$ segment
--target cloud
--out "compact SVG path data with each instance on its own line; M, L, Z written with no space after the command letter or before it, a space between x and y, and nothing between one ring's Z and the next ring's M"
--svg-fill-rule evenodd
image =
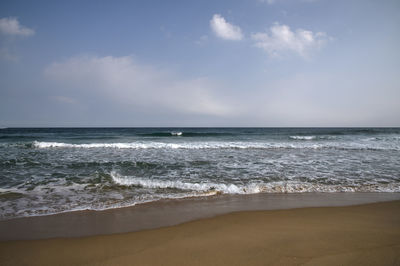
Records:
M308 57L311 52L320 48L329 38L326 33L320 32L314 33L308 30L298 29L296 31L292 31L288 25L280 25L279 23L275 23L269 30L270 32L261 32L250 35L252 39L255 43L255 46L262 49L267 52L270 57L278 57L283 55L286 53L295 53L303 57Z
M181 79L169 71L137 63L131 56L114 57L110 56L101 57L95 56L76 56L61 62L57 62L50 65L43 71L46 77L54 82L57 89L53 92L57 99L70 102L80 101L85 102L105 102L111 106L123 107L132 110L139 110L145 112L159 111L164 112L201 115L224 116L230 114L230 108L225 104L219 101L216 95L217 85L206 78L188 79Z
M228 40L239 40L243 39L243 35L241 30L240 27L234 25L227 22L226 21L221 15L217 14L216 13L210 21L210 26L211 28L217 36L223 39Z
M26 37L31 36L35 34L34 30L24 26L20 24L17 18L11 17L7 17L9 18L1 18L0 21L0 33L5 35Z
M16 51L15 47L15 43L19 38L14 37L27 37L31 36L35 34L34 30L21 25L20 24L17 18L9 17L7 18L1 18L0 21L0 60L4 60L12 62L16 62L19 61L20 57Z

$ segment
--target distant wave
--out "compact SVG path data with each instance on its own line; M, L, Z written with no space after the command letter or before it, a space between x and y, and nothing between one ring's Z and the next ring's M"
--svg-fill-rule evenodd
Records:
M288 138L292 139L297 140L312 140L316 139L316 136L291 136Z
M308 136L309 133L311 137L312 136L330 136L353 135L359 135L396 134L400 134L400 128L322 128L318 130L308 129L300 130L292 130L288 131L288 134L294 134L291 136ZM160 137L168 137L172 136L171 132L182 132L182 136L191 137L211 137L226 136L249 135L265 135L274 134L274 131L241 130L239 131L223 131L219 132L210 130L211 131L197 131L188 129L187 131L176 129L176 131L162 131L139 133L135 133L139 136Z
M294 136L289 136L289 139L296 140L307 140L305 141L314 140L318 140L325 141L329 140L330 141L339 140L341 139L334 135L292 135Z
M320 128L316 130L310 129L306 129L292 132L291 134L296 135L309 135L307 134L319 136L323 135L328 136L333 136L356 135L381 135L400 134L400 128Z
M321 143L295 142L225 142L220 141L200 142L185 142L177 143L153 142L140 142L118 143L98 143L76 144L57 142L43 142L35 141L32 143L26 145L38 148L79 148L83 149L104 148L127 149L331 149L354 150L400 150L400 146L396 144L391 146L380 146L373 143L354 143L332 142Z
M170 132L162 132L142 133L138 133L137 135L145 137L168 137L175 136L194 137L209 137L228 136L236 135L238 134L219 132L185 132L177 131L174 131Z
M318 192L400 192L400 184L381 184L359 185L328 185L293 181L264 183L252 183L245 185L241 185L221 183L213 183L209 182L199 183L184 182L179 180L172 181L168 180L161 180L138 178L127 176L123 176L114 171L110 173L112 178L116 184L126 186L138 186L153 189L160 189L171 188L190 191L204 192L215 191L216 193L231 194L246 194L269 193L295 193Z

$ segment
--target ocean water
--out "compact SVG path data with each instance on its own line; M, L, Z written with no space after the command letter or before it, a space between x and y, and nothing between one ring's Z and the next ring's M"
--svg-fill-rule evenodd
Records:
M165 199L207 196L219 194L336 192L400 192L400 128L29 128L0 128L0 219L51 214L85 209L98 210L127 206Z

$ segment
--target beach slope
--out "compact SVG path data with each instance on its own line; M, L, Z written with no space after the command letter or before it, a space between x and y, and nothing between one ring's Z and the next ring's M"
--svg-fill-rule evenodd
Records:
M394 201L356 206L309 208L283 210L238 212L190 222L179 225L130 233L76 238L69 238L40 240L10 241L0 242L0 265L7 265L400 265L400 201Z

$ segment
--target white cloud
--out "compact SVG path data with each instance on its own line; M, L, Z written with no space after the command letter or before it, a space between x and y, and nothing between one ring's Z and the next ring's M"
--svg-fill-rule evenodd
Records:
M230 40L239 40L243 39L243 35L241 30L240 27L234 25L227 22L226 21L221 15L217 14L216 13L210 21L210 26L216 35L217 36L223 39Z
M154 110L186 114L224 116L230 113L230 108L218 100L221 97L216 97L216 84L205 78L189 79L179 79L173 73L160 69L136 63L131 56L116 57L110 56L103 57L91 56L77 56L62 62L52 64L45 69L45 76L56 82L58 90L53 93L60 99L68 99L72 98L90 102L94 99L107 102L114 106L124 106L128 109L144 111Z
M5 35L16 36L20 36L24 37L31 36L35 34L34 30L24 26L20 24L17 18L9 17L7 18L1 18L0 21L0 33L4 34Z
M295 53L303 57L308 57L311 51L318 49L330 38L325 33L321 32L314 33L311 31L300 29L295 30L297 31L292 31L289 26L276 23L269 28L270 32L263 32L252 34L251 37L255 42L255 46L260 48L266 51L268 55L274 57L281 56L288 52Z

